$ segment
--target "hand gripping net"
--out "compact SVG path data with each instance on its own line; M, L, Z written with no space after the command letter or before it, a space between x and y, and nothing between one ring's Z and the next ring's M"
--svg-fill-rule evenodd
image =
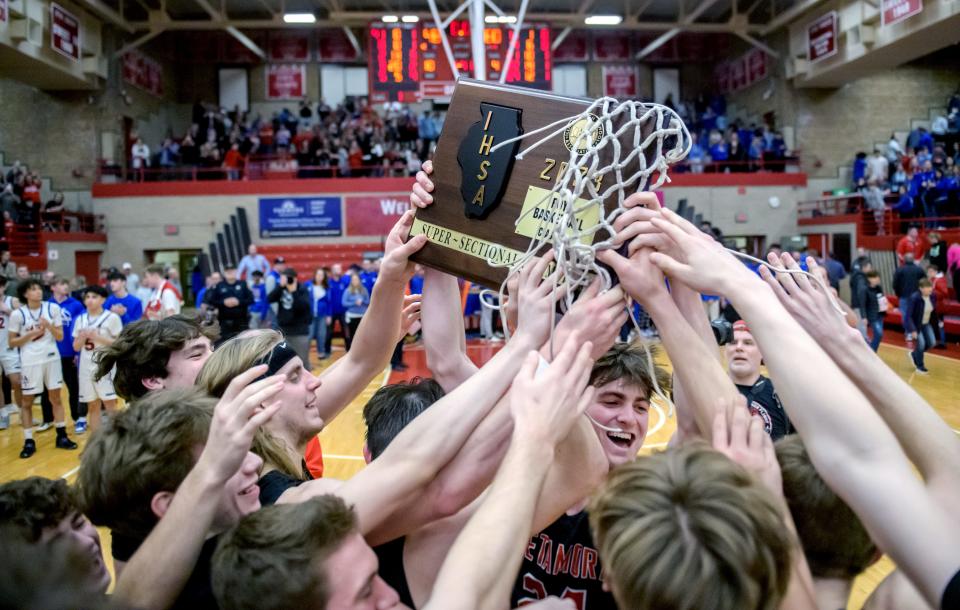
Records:
M527 250L511 267L510 275L552 245L559 270L558 289L565 289L565 306L570 307L577 291L588 286L595 276L601 276L604 290L611 288L612 280L608 271L596 261L595 251L612 248L616 232L612 224L624 210L624 200L632 192L654 189L669 181L667 170L670 165L684 159L690 148L691 140L685 125L673 110L661 105L602 98L595 101L580 114L560 120L512 139L497 144L494 149L537 135L543 135L516 155L518 160L550 139L559 137L572 125L584 126L570 143L571 152L565 169L541 204L553 200L559 209L552 226L544 218L540 222L543 237L533 238ZM600 218L596 224L580 228L578 218ZM617 206L608 213L604 203L615 197ZM517 219L517 225L537 207L532 207ZM594 143L598 129L603 135ZM505 282L500 289L501 303L505 286Z
M542 136L517 154L517 160L552 138L560 137L573 126L583 126L569 144L571 152L565 169L545 198L517 219L518 224L544 202L556 202L551 207L561 210L554 214L552 225L543 217L540 221L540 229L526 251L511 267L507 278L499 288L500 304L504 303L507 280L535 257L552 245L559 274L553 290L563 290L564 311L571 306L578 290L588 287L596 275L601 278L603 291L612 288L610 272L596 260L596 251L612 248L616 232L612 223L625 211L624 202L630 193L654 189L669 181L668 166L685 158L691 146L690 135L679 116L666 106L629 101L621 102L607 96L595 101L580 114L563 119L498 144L494 149L537 135ZM673 412L673 404L659 387L653 374L654 392ZM598 222L581 227L578 218L599 218ZM644 344L649 368L653 371L653 359L649 348ZM616 205L607 213L605 203L615 197ZM607 431L619 431L600 424L591 418L594 425ZM635 328L639 331L628 300L626 304ZM482 294L482 305L490 306ZM551 352L553 352L553 336L551 331Z

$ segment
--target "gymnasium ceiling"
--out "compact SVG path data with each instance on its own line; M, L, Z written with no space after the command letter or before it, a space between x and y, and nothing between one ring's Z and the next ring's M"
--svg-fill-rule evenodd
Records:
M310 12L316 14L320 26L362 26L386 14L415 14L425 17L429 15L428 0L77 0L93 12L131 33L161 28L166 31L182 29L199 30L207 23L208 29L222 29L228 26L243 28L288 27L281 19L283 12ZM618 29L666 30L676 26L682 31L734 32L738 29L764 35L784 25L823 0L528 0L528 20L547 20L556 25L582 26L585 15L609 14L624 15L624 22ZM521 0L499 0L498 5L506 14L517 14ZM441 13L448 13L458 7L461 0L436 0Z

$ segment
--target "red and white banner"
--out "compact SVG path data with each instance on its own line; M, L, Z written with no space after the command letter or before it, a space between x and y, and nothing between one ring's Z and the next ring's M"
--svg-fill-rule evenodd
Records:
M352 62L358 60L358 53L342 29L322 29L317 31L317 57L319 61L326 62Z
M80 23L78 18L55 3L51 3L51 28L50 32L52 49L75 61L80 61L81 54Z
M923 11L923 4L922 0L882 0L882 6L881 10L882 18L882 25L886 26L901 22Z
M605 32L601 35L595 32L593 38L593 59L596 61L632 61L632 39L631 32L625 31L615 31L613 32Z
M638 70L636 66L621 65L604 65L602 69L604 88L604 96L608 97L612 97L623 100L634 100L640 98L639 79Z
M807 31L808 50L807 55L809 62L814 63L835 55L838 51L838 15L837 11L831 11L816 20L809 25Z
M553 63L572 62L587 62L590 58L589 48L590 38L589 32L585 30L571 30L567 36L562 40L560 44L553 52ZM555 36L559 35L558 31Z
M124 54L122 62L122 74L123 80L157 97L163 97L163 70L161 64L136 50L131 50Z
M306 94L306 67L302 64L272 64L266 66L266 100L291 100L303 98Z
M8 22L8 4L7 0L0 0L0 22Z
M768 65L767 54L760 49L753 49L744 56L744 60L746 65L747 81L748 85L764 79L768 76Z
M351 196L345 198L347 236L383 236L387 235L400 217L410 207L409 200L409 194L398 194Z
M273 30L269 32L268 57L270 61L289 62L287 61L304 62L310 60L310 39L309 32L294 30Z

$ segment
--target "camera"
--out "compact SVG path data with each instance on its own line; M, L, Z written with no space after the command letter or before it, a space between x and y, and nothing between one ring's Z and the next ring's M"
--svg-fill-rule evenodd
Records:
M723 317L711 320L710 325L718 345L721 346L725 345L733 341L734 334L733 329L733 324Z

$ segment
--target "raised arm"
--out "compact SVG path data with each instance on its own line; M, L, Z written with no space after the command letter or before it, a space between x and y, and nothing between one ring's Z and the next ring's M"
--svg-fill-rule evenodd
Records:
M193 571L202 548L212 528L224 485L240 468L249 451L255 430L279 409L279 402L267 406L282 388L282 377L276 376L250 383L267 371L267 365L261 365L244 372L232 381L215 409L207 442L196 464L178 488L166 512L124 568L117 581L113 596L120 606L149 610L169 608L177 598Z
M697 239L694 226L665 209L662 217L651 221L682 248L685 263L658 253L652 259L664 272L698 289L727 296L748 323L765 356L766 364L788 413L804 441L812 461L829 486L857 513L878 545L886 551L922 591L929 604L937 605L947 584L960 566L960 525L937 506L912 471L895 437L850 380L838 369L818 345L782 307L771 288L716 244ZM794 281L784 276L780 281L788 285Z
M423 338L428 367L436 380L449 393L479 369L466 355L465 335L459 287L455 277L431 268L424 268L423 298L421 303Z
M381 456L339 488L337 492L356 507L361 530L373 545L405 534L437 518L436 507L420 500L423 490L463 446L469 436L507 390L526 353L540 345L547 330L553 305L549 281L544 280L530 296L530 301L538 305L530 307L531 321L524 332L520 332L476 374L415 419L394 439ZM324 491L323 487L311 482L285 492L280 501L298 501ZM524 268L522 273L529 278L541 278L551 259L545 258ZM406 505L410 510L399 510Z
M404 243L413 221L413 214L409 210L393 228L385 244L385 254L378 279L374 286L370 305L358 328L350 350L339 365L323 377L324 390L319 393L320 401L319 408L325 422L330 422L361 392L375 375L380 374L389 363L400 329L405 288L414 268L408 257L420 249L426 241L425 236L417 236Z
M593 389L587 386L592 362L589 357L590 343L579 345L576 337L571 337L559 352L556 359L538 378L534 379L539 357L530 353L516 378L510 406L514 417L514 430L507 454L487 495L454 544L445 560L426 609L449 609L502 608L509 597L529 534L538 497L557 446L586 408L592 398Z
M639 249L628 259L611 250L601 252L598 257L613 268L626 291L643 306L651 316L659 332L660 337L674 367L674 374L681 382L700 435L708 439L712 433L713 423L719 404L732 405L738 391L720 365L716 356L710 352L680 313L666 289L663 275L656 266L651 263L651 249L644 247ZM726 398L726 402L718 402L718 398Z
M788 294L770 274L765 274L765 278L788 311L825 351L864 395L893 432L912 463L919 469L927 487L945 510L951 510L960 504L960 438L921 396L874 353L856 330L849 327L833 309L827 294L818 284L801 280ZM796 263L787 254L782 259L770 258L771 263L797 269ZM818 266L814 259L807 258L808 268L813 272Z

